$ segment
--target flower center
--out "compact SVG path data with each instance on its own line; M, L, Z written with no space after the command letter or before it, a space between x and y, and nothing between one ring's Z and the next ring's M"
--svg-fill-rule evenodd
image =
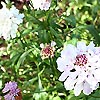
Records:
M77 55L75 61L76 59L75 64L75 65L80 66L85 66L83 65L87 64L88 59L87 58L85 54L81 54L83 55Z
M51 53L50 49L51 50L50 46L47 46L47 47L43 49L43 52L46 54L50 54Z

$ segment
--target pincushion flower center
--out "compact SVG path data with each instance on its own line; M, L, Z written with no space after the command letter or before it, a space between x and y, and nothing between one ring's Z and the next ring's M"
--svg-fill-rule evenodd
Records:
M43 49L43 52L46 54L50 54L51 53L51 49L50 46L47 46L47 47Z
M83 65L87 64L88 59L87 58L85 54L81 54L83 55L77 55L75 61L75 65L80 66L85 66Z

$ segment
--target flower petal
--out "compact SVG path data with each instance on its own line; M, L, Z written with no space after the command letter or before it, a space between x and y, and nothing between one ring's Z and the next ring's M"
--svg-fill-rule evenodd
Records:
M89 49L94 51L95 47L94 49L95 44L92 42L94 41L90 42L90 44L86 47Z
M61 52L61 57L66 57L64 58L70 59L68 58L72 59L76 57L76 47L70 44L64 48Z
M92 74L90 74L86 79L86 80L90 86L94 88L98 82L95 78L95 76L94 78Z
M64 85L67 91L68 90L72 90L74 87L74 83L75 85L76 80L74 80L69 77L68 77L64 83Z
M89 84L87 84L89 83L85 81L83 88L83 93L87 95L92 94L90 93L94 91L91 89Z
M78 41L77 46L78 53L81 53L86 52L87 48L85 42L79 42Z
M57 44L56 43L55 41L51 41L51 47L53 47Z
M96 79L96 80L100 82L100 69L97 69L93 71L93 74ZM98 76L98 77L97 78L97 76Z
M64 60L64 58L59 57L56 62L57 62L58 68L57 69L62 72L66 70L66 60Z
M81 92L83 89L83 82L79 84L76 84L74 88L74 92L75 96L78 96Z
M60 81L64 81L68 76L69 75L69 71L64 71L59 78Z

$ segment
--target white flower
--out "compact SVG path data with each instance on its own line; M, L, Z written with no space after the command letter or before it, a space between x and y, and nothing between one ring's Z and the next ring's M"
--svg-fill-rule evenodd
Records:
M2 2L3 6L2 10L1 8L0 11L0 37L3 36L3 38L8 40L9 39L11 38L9 37L14 38L16 37L16 34L18 27L19 24L22 23L23 20L21 19L25 16L23 14L19 14L19 10L17 9L13 6L11 7L13 8L8 9L7 7L6 9L6 4Z
M63 73L61 75L59 78L60 81L64 81L64 85L67 91L68 90L72 90L73 89L76 97L77 96L81 93L82 90L83 92L83 93L87 95L91 94L92 91L97 89L100 81L100 76L99 78L100 74L100 47L94 47L94 45L92 41L87 47L86 44L83 42L78 42L77 45L77 47L73 46L74 45L68 44L61 52L61 58L60 56L57 60L58 70Z
M42 42L40 45L41 49L42 47L41 53L42 54L40 54L42 59L45 59L51 57L52 58L54 56L55 48L54 46L57 44L53 41L51 41L51 44L45 44L45 46Z
M32 0L33 5L34 9L40 10L38 9L44 10L48 10L50 6L51 2L51 0Z

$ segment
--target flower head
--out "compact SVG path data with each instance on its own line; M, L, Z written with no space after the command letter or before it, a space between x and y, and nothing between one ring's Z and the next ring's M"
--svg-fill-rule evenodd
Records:
M89 95L92 91L97 89L100 81L100 77L97 76L100 76L100 49L99 47L95 47L93 42L91 42L87 47L86 44L83 42L78 42L77 45L77 47L73 46L74 45L68 44L61 52L61 58L60 56L57 60L58 70L63 73L61 75L59 78L60 81L64 81L64 85L66 89L67 90L71 90L73 89L76 96L78 96L81 92L82 90L84 94Z
M51 2L51 0L32 0L33 5L34 9L40 10L38 9L40 8L42 10L48 10L50 6Z
M23 20L22 20L24 16L23 14L19 14L19 10L14 7L16 6L13 6L9 9L7 8L5 3L2 2L3 6L2 10L1 8L0 11L0 38L2 35L4 39L10 39L10 37L13 38L17 37L16 36L16 34L18 27L19 24L22 23Z
M16 82L10 82L12 81L8 82L5 84L4 90L3 88L2 92L4 93L8 93L4 96L5 100L17 100L15 98L19 96L20 92L20 89L18 89L17 84ZM20 100L21 100L21 99L20 98Z
M40 44L41 49L42 47L41 54L42 59L45 59L51 57L51 59L54 55L55 47L53 47L57 44L53 41L52 40L51 44L44 44L46 45L42 44L44 43Z

